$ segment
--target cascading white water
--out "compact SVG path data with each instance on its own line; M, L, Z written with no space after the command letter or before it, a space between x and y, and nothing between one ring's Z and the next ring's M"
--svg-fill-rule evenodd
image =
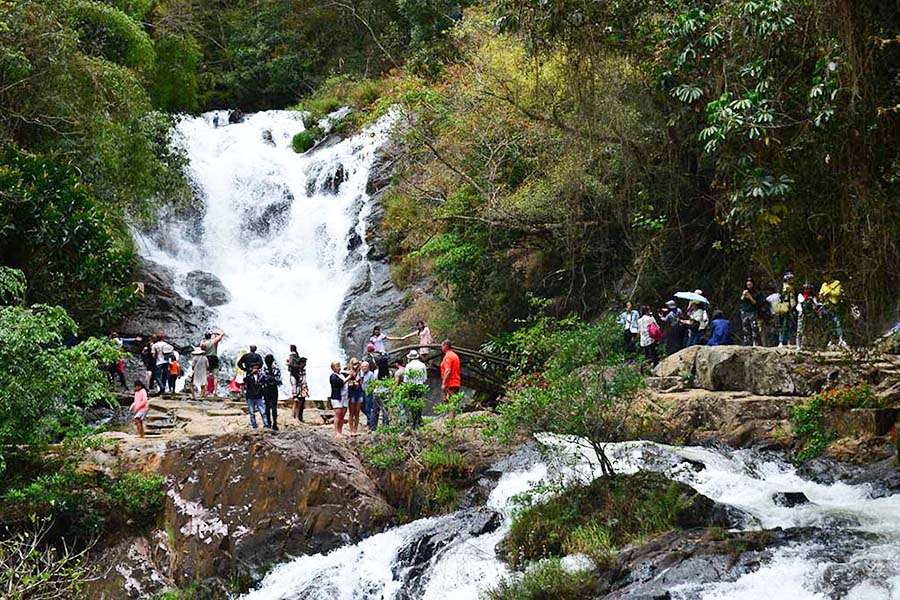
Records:
M329 362L341 358L338 334L338 311L352 281L351 270L365 267L362 261L347 260L365 255L366 244L349 251L348 236L353 229L364 240L364 218L369 208L366 186L377 148L386 140L391 121L387 116L359 136L301 155L291 149L292 137L305 128L300 114L292 111L267 111L246 116L241 123L228 124L228 112L220 111L181 119L176 128L175 143L185 151L189 160L189 175L198 194L196 216L164 216L157 231L150 235L136 234L139 251L145 257L175 271L177 291L190 298L183 284L186 273L197 269L217 275L231 294L230 302L216 308L218 315L215 325L228 334L220 347L220 354L234 358L240 349L252 343L274 354L281 365L292 342L309 360L309 370L327 372ZM309 377L313 396L324 394L326 377Z
M673 599L820 599L835 597L830 583L835 574L848 573L848 593L836 596L864 600L900 599L900 577L895 566L900 560L900 501L897 496L872 499L868 485L853 486L841 483L826 485L804 480L785 461L751 451L723 451L694 447L673 447L643 442L610 445L610 455L617 470L626 473L642 469L661 471L721 503L740 509L749 516L746 529L785 527L826 527L840 537L841 532L864 532L857 554L848 562L837 558L827 559L828 550L807 544L796 544L777 549L770 560L758 570L731 582L698 585L687 582L668 591ZM402 580L397 571L398 550L426 532L448 525L455 515L417 521L338 549L327 555L304 556L276 567L247 598L253 600L353 600L397 598ZM547 437L544 441L556 445L556 456L567 455L573 459L549 465L539 461L527 470L504 473L487 504L506 515L503 526L492 532L460 540L435 554L427 568L429 578L416 597L445 600L475 600L482 591L495 585L508 569L495 555L495 546L507 534L514 495L551 476L580 477L592 472L589 450L571 440ZM780 506L772 499L774 493L803 491L812 502L792 508ZM704 463L699 473L686 460Z

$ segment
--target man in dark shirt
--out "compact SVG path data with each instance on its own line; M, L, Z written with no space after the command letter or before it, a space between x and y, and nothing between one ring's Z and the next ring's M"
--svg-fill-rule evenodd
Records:
M761 345L760 329L759 324L759 315L760 305L766 300L756 291L754 282L752 278L747 278L745 288L742 293L740 299L740 313L743 344L749 346L754 346Z
M238 360L237 365L238 367L248 373L251 372L254 365L262 367L263 361L261 355L256 352L257 346L253 345L249 345L249 352L245 354Z
M250 420L251 427L256 430L257 424L255 413L258 411L263 418L265 427L270 427L270 423L266 413L264 397L265 389L265 380L261 371L261 364L252 364L248 373L244 379L244 385Z

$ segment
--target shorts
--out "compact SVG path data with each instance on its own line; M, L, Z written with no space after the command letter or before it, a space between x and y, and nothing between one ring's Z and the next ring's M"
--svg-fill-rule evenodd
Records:
M354 388L349 394L349 402L352 404L358 404L364 402L364 394L362 388Z
M220 362L218 356L212 355L207 355L208 365L208 370L211 371L218 369Z
M139 420L144 421L148 413L148 410L143 410L135 414L133 418L136 420Z
M346 398L341 399L337 399L331 398L330 401L333 409L348 408L349 404L349 400Z

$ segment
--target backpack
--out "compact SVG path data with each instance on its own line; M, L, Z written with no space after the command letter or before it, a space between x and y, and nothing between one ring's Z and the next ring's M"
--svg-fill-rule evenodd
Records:
M654 341L659 341L663 339L663 335L662 331L656 322L651 322L648 326L648 334L650 338Z

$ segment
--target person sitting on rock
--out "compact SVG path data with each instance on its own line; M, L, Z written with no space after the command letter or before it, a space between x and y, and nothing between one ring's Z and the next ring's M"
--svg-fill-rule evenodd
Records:
M713 318L710 324L710 335L707 346L712 346L727 345L731 344L731 322L726 318L721 310L716 310L713 315Z
M244 378L243 382L250 419L250 424L253 429L257 429L257 424L255 413L259 412L263 419L264 426L269 427L270 425L265 406L265 394L264 379L261 370L261 365L254 363Z

